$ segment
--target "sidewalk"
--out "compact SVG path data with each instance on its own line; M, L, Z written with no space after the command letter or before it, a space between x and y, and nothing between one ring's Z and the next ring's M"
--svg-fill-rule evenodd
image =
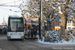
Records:
M49 45L71 45L75 46L75 36L72 42L72 40L68 41L63 40L63 42L59 41L59 42L52 43L54 42L44 42L44 36L42 42L40 39L39 41L39 37L37 35L38 39L38 41L37 42L42 44Z

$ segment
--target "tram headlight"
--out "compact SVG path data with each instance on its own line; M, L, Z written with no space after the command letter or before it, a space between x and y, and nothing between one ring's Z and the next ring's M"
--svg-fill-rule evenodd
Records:
M9 35L12 35L10 32Z
M22 35L23 35L23 33L19 34Z

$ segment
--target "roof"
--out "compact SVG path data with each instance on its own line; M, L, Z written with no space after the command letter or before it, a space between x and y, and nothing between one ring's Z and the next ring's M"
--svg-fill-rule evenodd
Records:
M9 16L9 18L22 18L24 17L14 16Z

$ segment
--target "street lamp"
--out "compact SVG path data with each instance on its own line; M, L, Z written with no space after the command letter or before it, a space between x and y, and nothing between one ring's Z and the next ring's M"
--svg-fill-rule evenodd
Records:
M39 23L39 37L42 41L42 28L43 30L42 23L42 0L40 0L40 12Z
M43 32L42 22L42 18L43 20L42 15L42 0L40 0L40 12L39 23L39 37L42 41L42 32L43 34L42 30ZM45 0L43 1L47 1L49 0Z

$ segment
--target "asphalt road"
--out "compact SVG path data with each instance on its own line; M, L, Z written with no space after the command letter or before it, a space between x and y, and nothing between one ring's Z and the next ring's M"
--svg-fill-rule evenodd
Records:
M22 40L12 40L8 41L6 37L7 36L2 35L2 37L0 34L0 50L75 50L75 45L58 45L46 44L42 44L37 42L37 40L25 40L25 38L22 42Z

